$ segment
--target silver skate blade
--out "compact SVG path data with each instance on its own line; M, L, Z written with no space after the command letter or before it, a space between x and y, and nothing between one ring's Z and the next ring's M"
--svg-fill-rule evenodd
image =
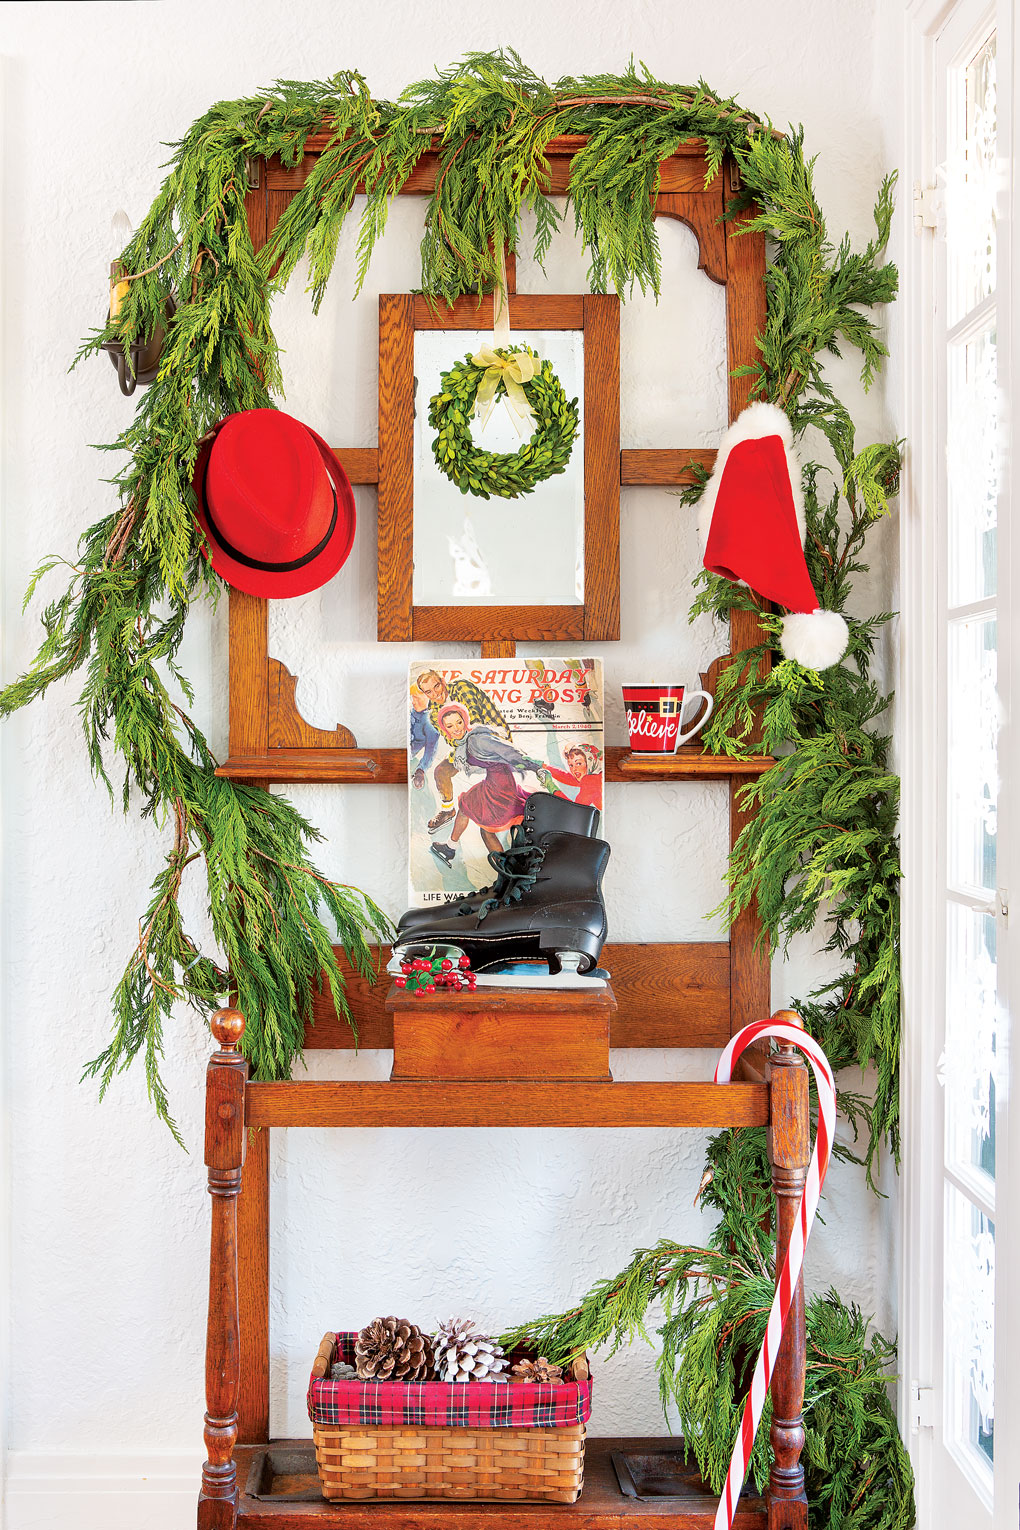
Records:
M608 976L602 969L594 969L585 975L575 971L561 971L555 974L525 971L526 964L511 964L510 969L500 972L485 972L476 975L476 988L488 987L557 990L597 990L606 988Z
M579 971L581 957L578 952L558 952L559 971L553 974L539 962L510 959L474 974L477 987L514 987L534 989L601 989L606 987L610 974L602 968L594 968L585 973ZM452 943L417 940L412 938L394 949L386 967L387 973L392 976L402 976L401 963L419 957L449 959L456 965L463 949Z
M451 959L455 965L463 953L460 947L447 943L410 938L404 942L394 946L385 970L392 976L402 976L400 963L422 957L429 958Z
M556 973L542 972L537 964L511 960L501 964L496 970L489 969L476 975L477 987L487 986L516 987L528 989L571 989L592 990L605 988L609 974L601 968L595 968L583 974L579 971L581 956L575 952L559 952L558 959L560 970Z

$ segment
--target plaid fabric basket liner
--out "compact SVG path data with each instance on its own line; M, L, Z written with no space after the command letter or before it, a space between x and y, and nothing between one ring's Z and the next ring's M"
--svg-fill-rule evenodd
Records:
M480 1428L562 1427L587 1422L591 1412L592 1379L551 1384L523 1383L372 1382L353 1379L334 1381L312 1375L307 1396L308 1416L314 1425L458 1426ZM353 1365L355 1332L338 1332L335 1339L339 1358Z

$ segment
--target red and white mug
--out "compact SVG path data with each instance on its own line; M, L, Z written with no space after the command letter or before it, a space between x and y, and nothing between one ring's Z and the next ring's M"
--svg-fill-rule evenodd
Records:
M687 691L684 685L645 685L623 686L623 693L631 751L635 753L671 754L695 735L709 718L714 704L712 696L703 690ZM702 714L683 732L682 717L686 704L701 699L705 704Z

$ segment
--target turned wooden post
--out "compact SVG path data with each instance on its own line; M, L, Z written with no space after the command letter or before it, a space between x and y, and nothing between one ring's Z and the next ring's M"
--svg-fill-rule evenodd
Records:
M773 1412L770 1435L774 1456L768 1491L768 1530L807 1530L808 1516L801 1454L805 1439L802 1415L805 1381L806 1349L803 1275L796 1286L771 1385ZM803 1191L810 1154L810 1130L808 1073L801 1054L793 1044L782 1043L771 1056L770 1117L768 1136L773 1185L777 1203L776 1268L785 1255ZM774 1019L802 1028L800 1017L793 1011L778 1011Z
M237 1519L237 1482L233 1452L238 1433L239 1339L237 1248L237 1205L245 1153L244 1098L247 1064L236 1049L246 1027L242 1014L226 1008L213 1016L212 1031L221 1048L212 1055L207 1072L205 1151L212 1216L205 1378L207 1406L204 1435L207 1453L198 1508L198 1530L235 1530Z

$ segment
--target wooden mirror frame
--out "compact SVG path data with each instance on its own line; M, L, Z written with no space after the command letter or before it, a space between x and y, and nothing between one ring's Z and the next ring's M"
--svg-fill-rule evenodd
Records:
M492 330L493 298L466 297L438 308L421 295L395 294L380 296L378 479L378 637L380 642L528 640L533 641L602 641L619 639L620 603L620 375L619 298L601 295L510 295L508 305L511 330L583 332L584 599L582 604L554 606L480 605L417 606L413 604L414 510L415 333L422 331Z

